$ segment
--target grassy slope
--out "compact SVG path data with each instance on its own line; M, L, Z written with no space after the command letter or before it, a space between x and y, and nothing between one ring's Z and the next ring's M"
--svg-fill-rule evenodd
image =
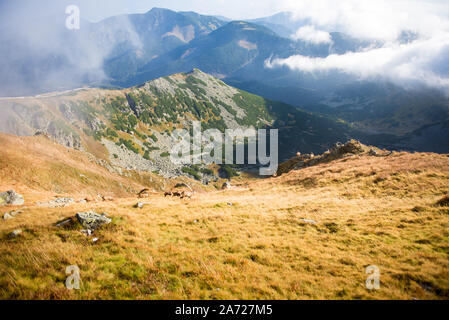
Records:
M13 126L6 133L32 135L41 126L30 128L37 123L48 123L64 135L73 135L80 138L83 147L98 158L107 160L112 156L100 142L101 138L105 138L116 143L127 143L129 148L143 156L147 150L151 159L158 159L154 156L168 150L155 151L150 148L161 147L150 138L151 130L170 132L175 129L190 124L190 120L201 120L203 130L214 128L224 131L227 127L224 114L220 107L224 108L235 124L243 127L252 126L259 128L270 126L280 129L280 159L289 159L296 151L307 152L322 152L338 141L343 141L358 135L348 124L315 114L299 110L289 105L265 99L240 90L232 89L222 82L197 70L187 74L177 74L164 78L168 82L162 88L166 86L175 91L159 90L160 83L147 90L145 85L122 90L87 89L69 93L51 94L47 97L18 99L9 99L4 102L0 100L0 105L14 115L13 121L6 115L5 127ZM216 94L222 86L229 92L229 100ZM230 104L230 99L245 113L241 118ZM141 148L131 141L136 139L148 144ZM27 133L18 129L25 127L21 118L27 118ZM16 115L13 109L26 110ZM128 106L130 100L136 107ZM105 125L100 127L99 120ZM182 83L175 83L176 78ZM3 124L0 118L0 129Z
M433 206L449 189L449 159L448 155L396 153L386 158L359 156L288 173L280 177L262 180L240 177L235 183L238 189L197 194L192 201L164 198L161 194L152 196L144 209L134 209L137 198L121 198L112 203L94 203L58 209L39 208L27 203L28 209L12 220L0 222L0 298L67 299L71 298L202 299L252 299L256 298L291 299L344 298L449 299L449 231L449 208ZM79 211L90 209L108 212L113 218L113 224L97 232L100 241L94 244L78 231L59 229L52 224ZM82 290L70 292L64 288L66 266L75 264L81 268ZM365 289L365 268L369 265L378 265L381 271L381 289L375 292ZM4 235L19 227L25 231L20 238L8 241ZM301 222L300 218L317 220L316 226ZM2 188L13 186L13 181L5 182L2 175ZM24 179L32 173L23 172L20 176ZM1 212L12 210L1 207Z
M145 187L153 188L159 191L164 185L164 181L158 176L148 173L140 173L123 170L127 176L110 172L105 168L92 161L92 157L83 152L64 147L43 136L25 137L18 137L0 133L0 190L7 190L12 189L24 194L26 198L33 201L43 199L57 195L67 195L81 198L95 196L99 193L112 196L121 197L133 195Z

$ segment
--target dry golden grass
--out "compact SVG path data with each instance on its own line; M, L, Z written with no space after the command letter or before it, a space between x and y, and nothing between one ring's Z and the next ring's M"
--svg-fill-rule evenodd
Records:
M78 151L64 147L43 136L27 137L19 137L0 133L0 190L6 190L13 189L17 192L24 194L31 201L46 200L50 197L68 195L78 198L91 197L99 194L116 197L123 197L134 195L144 188L160 191L182 179L168 182L162 178L154 174L123 170L124 176L114 173L93 161L93 157L84 152Z
M27 203L28 208L14 219L0 222L0 297L4 299L411 299L449 299L449 207L435 204L449 192L449 157L445 155L396 153L389 157L357 156L292 172L276 178L265 179L237 178L235 190L200 193L191 201L153 195L143 209L132 208L139 200L133 197L122 198L110 203L92 203L59 209L36 207ZM99 240L96 244L76 230L62 229L52 225L59 220L90 209L107 212L113 217L113 223L95 233ZM78 292L65 289L65 268L76 264L81 270L82 288ZM381 273L381 290L368 291L365 287L365 267L377 264ZM19 238L8 240L5 234L20 227L24 232ZM2 189L14 187L13 182L4 183L2 175ZM303 218L316 220L316 225L301 222ZM4 213L13 208L0 208Z

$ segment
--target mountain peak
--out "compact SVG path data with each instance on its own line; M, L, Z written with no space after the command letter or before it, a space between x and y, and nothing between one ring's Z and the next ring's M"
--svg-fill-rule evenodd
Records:
M152 9L147 12L148 13L155 13L170 12L176 12L169 9L156 7L153 7Z

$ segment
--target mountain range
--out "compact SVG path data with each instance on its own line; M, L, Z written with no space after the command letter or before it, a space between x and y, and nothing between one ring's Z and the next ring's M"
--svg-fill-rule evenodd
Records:
M361 137L372 142L377 137L364 134L341 121L308 112L283 103L269 100L229 86L220 80L197 69L187 73L180 73L150 81L141 85L122 90L100 89L85 89L25 98L1 98L0 103L3 113L0 123L3 132L16 135L31 135L40 134L47 135L63 145L93 154L99 160L111 164L110 169L123 168L142 171L157 172L166 177L177 176L189 169L171 162L168 156L175 143L171 137L172 130L192 127L192 121L200 121L203 129L216 128L223 132L227 129L266 128L279 130L279 156L281 161L292 157L298 150L311 151L318 153L328 149L333 143L355 137ZM207 169L194 166L196 171Z
M329 121L324 130L317 131L304 140L295 135L304 131L304 127L296 126L289 130L280 144L291 145L290 140L295 140L296 150L285 151L286 156L299 150L320 152L336 140L351 136L368 139L367 143L374 143L391 148L444 152L449 150L449 139L439 139L437 143L430 143L434 136L449 137L449 131L446 124L449 118L449 100L445 94L429 88L405 89L390 82L377 80L368 81L358 79L344 73L330 72L322 75L293 71L286 67L266 68L267 61L274 58L286 58L293 55L320 57L358 51L382 45L378 42L355 38L339 32L330 32L330 43L315 44L291 37L298 29L311 21L296 21L288 11L264 18L244 21L230 21L224 17L206 16L191 12L177 12L166 9L155 8L146 13L116 16L96 23L82 22L81 29L75 32L66 29L60 19L50 20L42 17L28 24L29 30L48 21L45 35L39 33L42 28L31 34L38 39L46 37L44 49L40 40L38 46L27 38L28 32L21 32L18 36L12 25L4 29L0 39L7 45L0 47L1 57L0 65L5 71L0 76L0 94L4 96L29 95L56 90L60 91L85 86L126 91L147 82L176 74L191 72L195 68L216 78L233 87L259 96L268 101L280 101L272 112L283 113L288 104L289 113ZM327 135L328 129L335 125L339 134ZM404 41L413 41L413 35L403 35ZM311 142L314 135L320 136L315 142Z

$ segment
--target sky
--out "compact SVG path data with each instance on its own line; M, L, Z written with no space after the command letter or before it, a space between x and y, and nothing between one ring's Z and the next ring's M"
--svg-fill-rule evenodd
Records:
M335 24L335 21L342 21L348 18L352 19L353 23L359 23L365 25L373 23L377 24L377 29L382 31L392 26L392 20L396 20L396 24L414 15L429 12L448 17L449 13L448 0L314 0L192 0L80 0L67 1L79 5L85 19L95 22L110 16L127 13L144 13L155 7L171 9L177 11L193 11L203 14L220 15L233 19L250 19L269 16L282 11L293 11L298 17L305 16L312 16L316 22L324 24ZM368 31L365 27L360 31Z
M154 7L165 8L177 11L194 11L198 13L210 15L221 15L233 19L249 19L272 15L282 10L283 6L280 1L264 0L211 0L207 1L201 0L94 0L74 0L73 3L79 3L80 8L85 19L92 22L96 22L110 16L127 13L144 13L150 10Z

